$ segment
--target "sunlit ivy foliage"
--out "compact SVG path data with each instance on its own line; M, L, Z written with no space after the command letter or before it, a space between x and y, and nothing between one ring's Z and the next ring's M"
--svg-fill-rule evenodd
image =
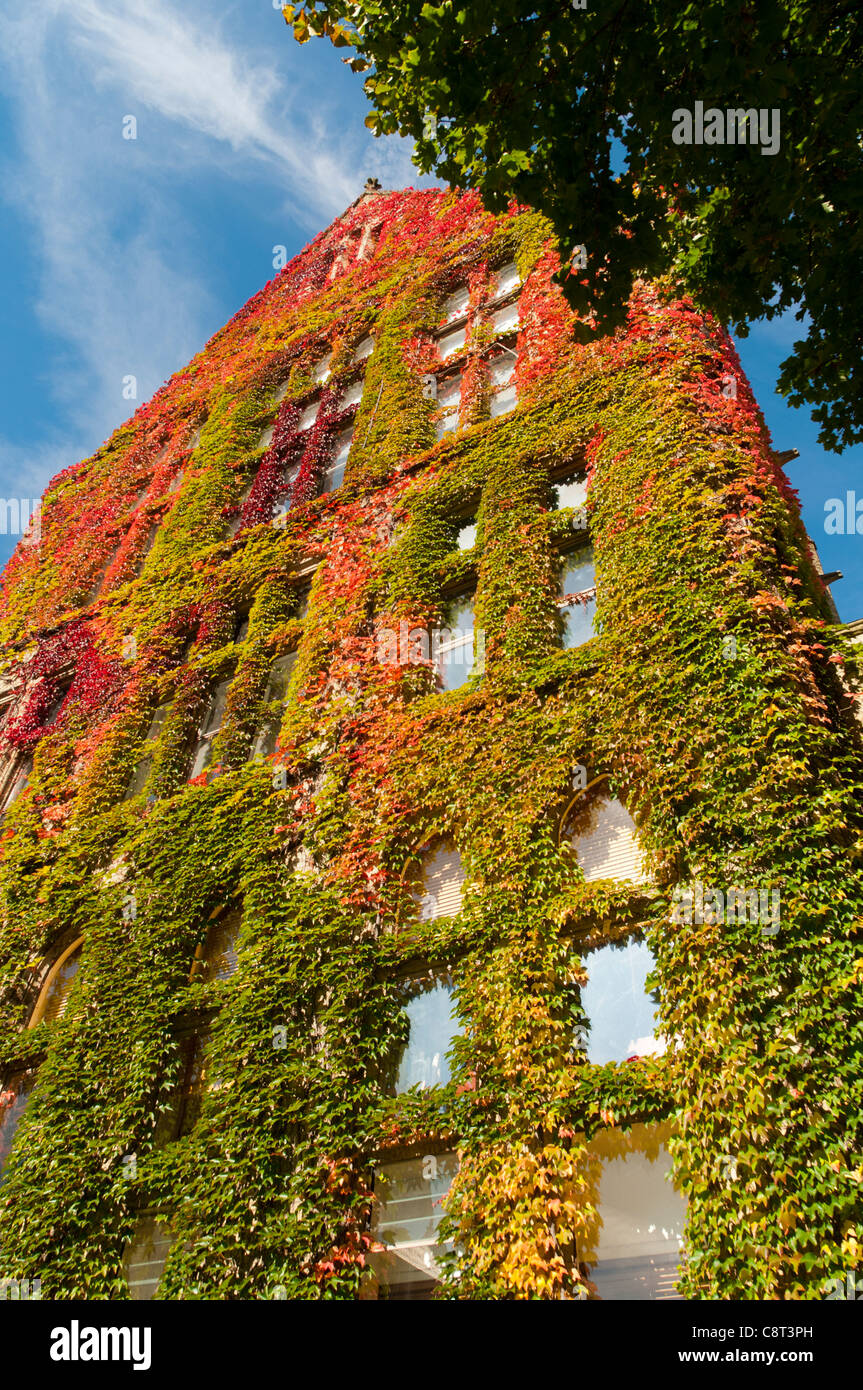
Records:
M142 1213L169 1218L175 1237L158 1296L171 1299L355 1298L367 1277L374 1163L455 1146L461 1158L445 1218L455 1245L439 1292L453 1298L577 1298L589 1287L577 1254L597 1198L586 1146L595 1131L670 1121L677 1180L690 1202L683 1293L692 1298L814 1298L859 1261L863 756L848 685L856 676L811 563L799 515L728 337L690 302L638 285L624 331L578 347L546 224L518 208L493 220L472 195L412 191L367 195L301 253L91 458L57 476L45 496L40 545L21 546L5 572L2 616L5 765L32 758L31 778L2 821L2 1080L38 1072L0 1187L0 1273L41 1280L43 1298L127 1298L122 1254ZM586 950L637 928L653 947L666 1054L591 1066L578 1044ZM514 259L521 278L516 409L491 418L487 362L501 349L487 317L478 321L463 351L459 426L438 439L427 375L441 370L434 337L448 295L468 285L471 312L487 302L492 272ZM393 1095L385 1080L407 1029L400 981L411 968L447 970L462 1023L447 1085ZM651 868L646 886L584 878L564 832L576 765L629 806ZM457 690L437 690L428 663L381 661L381 633L441 625L452 595L473 587L486 660ZM570 650L561 644L557 557L576 536L571 509L554 509L553 477L583 468L598 581L597 636ZM675 922L672 889L689 880L780 889L781 927ZM443 839L459 849L468 880L458 915L424 918L412 887L425 848ZM81 961L63 1014L27 1027L44 969L81 936ZM219 910L243 911L235 973L193 968ZM204 1040L200 1105L173 1124L191 1035ZM342 486L319 491L350 420L354 433ZM284 702L272 692L273 663L295 651ZM266 720L279 720L276 751L260 753ZM200 773L187 780L200 738L210 740ZM466 518L478 527L471 549L456 546ZM209 701L230 681L217 721Z

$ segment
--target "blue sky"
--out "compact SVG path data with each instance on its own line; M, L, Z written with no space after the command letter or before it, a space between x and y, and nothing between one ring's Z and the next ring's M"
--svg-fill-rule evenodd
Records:
M426 184L410 163L410 145L396 138L375 141L363 124L367 108L361 84L327 42L296 46L273 0L183 5L177 0L41 0L0 16L0 260L4 270L0 343L0 497L37 497L54 474L94 450L136 406L122 395L124 377L137 377L137 403L150 397L273 273L273 246L284 245L292 255L356 197L370 174L389 187ZM793 320L758 326L737 346L778 448L798 447L801 456L788 470L826 569L845 572L833 590L842 618L863 617L863 535L825 536L824 502L856 486L863 498L863 446L836 457L819 449L807 412L789 410L774 393L778 366L799 330ZM124 117L136 117L137 139L123 139ZM0 535L0 564L11 552L16 538Z

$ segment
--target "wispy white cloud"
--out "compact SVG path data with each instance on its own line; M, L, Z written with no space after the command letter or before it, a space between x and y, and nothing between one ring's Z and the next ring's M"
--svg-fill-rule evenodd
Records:
M190 13L178 0L41 0L0 17L0 79L16 125L17 153L4 164L0 196L13 203L32 229L31 259L41 270L34 310L53 349L40 383L45 407L34 421L35 449L1 444L2 490L30 494L60 468L89 452L175 369L190 358L221 319L205 257L194 258L195 234L183 196L183 180L254 179L272 189L273 207L311 234L354 199L366 174L377 174L389 186L413 180L408 144L401 141L372 142L358 119L349 131L338 117L338 97L321 86L316 69L293 44L277 13L272 15L273 50L223 30L226 16L209 0ZM122 140L122 117L128 113L138 117L139 139ZM123 398L123 380L137 377L137 400Z

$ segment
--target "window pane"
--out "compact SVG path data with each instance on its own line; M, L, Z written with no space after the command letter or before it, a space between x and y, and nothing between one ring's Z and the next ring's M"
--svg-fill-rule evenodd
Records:
M438 344L441 358L445 360L459 352L466 344L466 327L461 327L442 337L438 340Z
M517 404L517 386L513 383L496 392L490 397L489 410L491 418L496 418L512 411Z
M448 691L456 689L465 683L473 670L475 657L474 642L474 602L472 596L465 596L450 605L447 615L447 627L433 634L433 658L438 679L443 690Z
M459 288L449 295L444 304L442 321L447 322L457 319L467 313L469 302L469 289L466 285Z
M633 1056L643 1056L664 1051L664 1045L655 1035L655 1005L644 984L654 965L653 957L647 943L629 938L621 945L610 944L590 953L585 962L589 980L581 992L582 1005L589 1022L587 1057L591 1063L621 1062Z
M331 353L328 353L317 362L313 368L313 379L319 383L323 384L328 379L330 372Z
M461 551L472 549L476 543L477 533L477 523L470 523L461 527L457 535L457 548Z
M567 479L557 483L555 487L557 508L581 508L586 504L587 496L587 484L586 479Z
M429 1298L438 1277L437 1259L442 1249L437 1240L437 1231L443 1214L442 1202L458 1169L457 1154L447 1153L382 1165L375 1174L375 1204L372 1221L372 1237L387 1247L386 1253L372 1253L369 1258L370 1265L379 1282L383 1297L403 1299Z
M228 979L237 969L237 942L243 916L238 908L226 911L209 926L204 943L202 957L203 963L198 973L199 978L207 981Z
M0 1089L0 1176L8 1159L15 1133L21 1117L28 1103L35 1084L35 1073L27 1073L10 1079L6 1086Z
M459 852L450 846L441 845L423 861L421 880L416 893L420 921L428 921L440 917L455 916L462 908L462 891L465 880L465 874Z
M627 1301L675 1298L674 1281L678 1271L687 1204L670 1182L671 1160L664 1143L656 1144L654 1128L638 1124L622 1136L600 1131L588 1147L601 1161L596 1259L590 1274L601 1299ZM620 1153L621 1137L629 1151Z
M358 344L354 352L352 361L356 363L366 359L370 356L374 349L374 340L371 336L367 336Z
M596 605L595 598L591 598L585 603L572 604L564 607L565 625L563 640L564 648L575 648L589 641L595 634L595 613Z
M461 374L446 377L438 383L437 406L443 410L457 410L460 402L461 382Z
M495 389L506 385L510 382L515 369L516 359L511 353L504 353L491 361L489 368L489 380L491 387Z
M79 946L62 963L46 988L37 1010L40 1015L40 1021L54 1022L62 1016L67 1006L70 991L81 962L81 947Z
M426 1087L446 1084L450 1079L450 1069L446 1054L461 1028L452 1001L452 985L440 979L433 988L411 999L406 1007L410 1028L409 1037L401 1056L396 1084L396 1094L401 1093L416 1085Z
M131 1298L137 1301L148 1301L154 1298L165 1265L172 1241L168 1226L156 1218L146 1218L140 1222L134 1238L127 1248L124 1258L124 1268Z
M518 302L514 301L491 314L491 324L493 331L500 335L515 331L519 325L519 307Z
M504 296L515 290L521 284L516 264L511 262L495 271L492 277L492 285L491 295L494 300Z
M647 876L643 863L635 824L625 806L617 799L605 798L594 803L587 823L572 840L578 862L587 882L608 879L620 882L642 883Z
M588 548L563 557L560 575L560 594L579 594L596 586L596 576L592 550ZM577 647L590 639L595 634L595 597L591 597L587 602L573 603L562 605L565 622L564 647Z
M308 431L316 421L319 409L320 402L317 399L306 406L299 417L296 428L298 432Z
M344 410L353 405L359 404L361 400L363 392L363 381L359 380L347 387L339 399L338 406L339 410Z

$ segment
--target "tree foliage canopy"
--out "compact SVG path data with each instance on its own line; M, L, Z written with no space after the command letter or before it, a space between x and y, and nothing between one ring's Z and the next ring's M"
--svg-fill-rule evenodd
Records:
M782 366L778 389L794 404L811 406L824 446L836 450L863 438L861 375L863 240L861 229L860 24L853 0L641 0L587 0L588 8L561 0L443 0L308 0L284 11L298 41L325 34L338 47L352 47L351 69L362 73L373 110L366 123L378 134L399 132L415 138L415 163L456 186L477 188L489 210L500 212L512 198L545 212L565 249L583 248L563 275L564 289L588 336L620 325L635 278L668 276L742 336L751 321L792 312L801 323L801 337ZM766 153L752 117L733 142L715 140L720 126L705 120L705 143L675 143L676 111L694 112L698 102L709 112L763 111L780 135L775 153Z

